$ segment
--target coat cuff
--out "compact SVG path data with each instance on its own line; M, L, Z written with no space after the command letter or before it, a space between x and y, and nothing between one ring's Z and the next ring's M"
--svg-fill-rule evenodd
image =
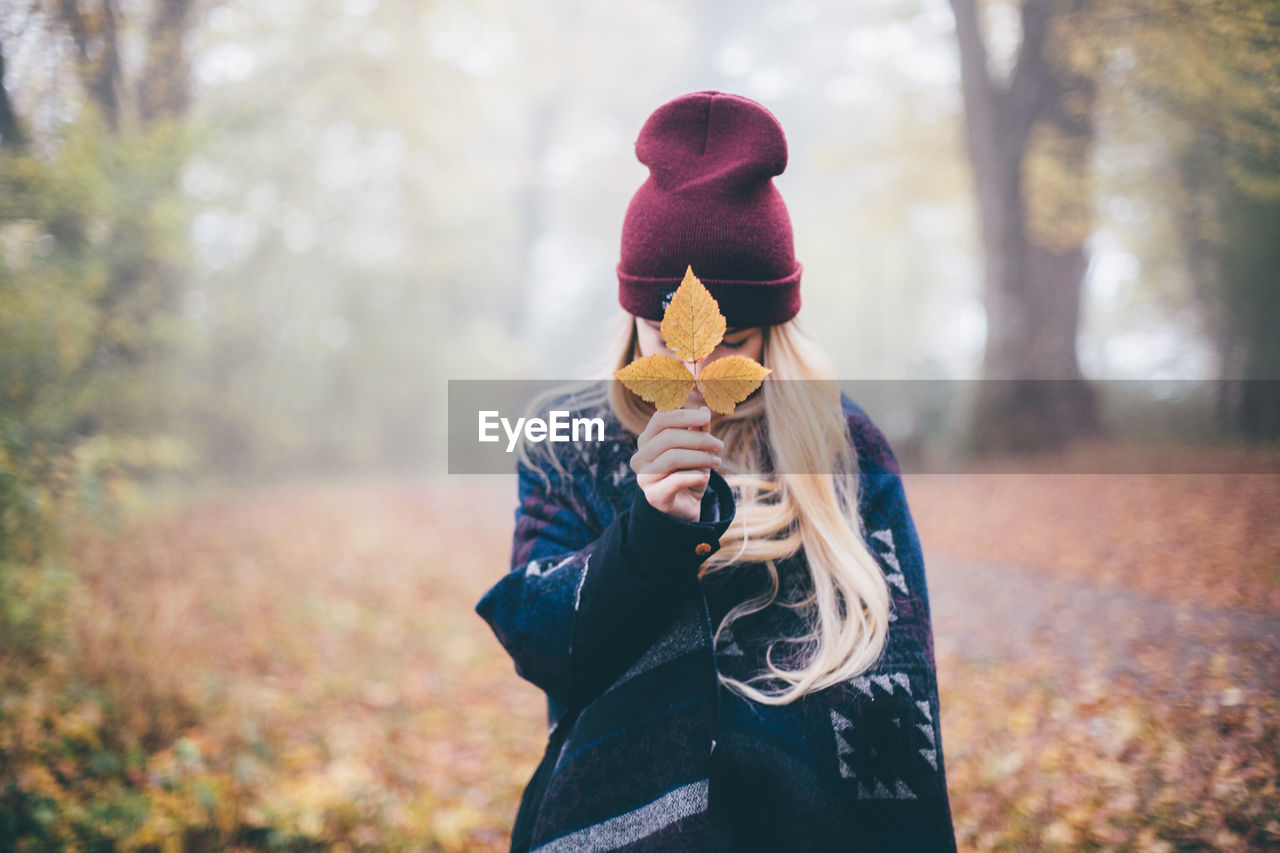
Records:
M641 573L679 576L693 571L720 548L719 540L734 520L736 507L731 488L719 473L712 469L702 503L702 519L714 518L718 510L718 521L691 522L671 516L650 506L642 490L637 489L627 525L627 547Z

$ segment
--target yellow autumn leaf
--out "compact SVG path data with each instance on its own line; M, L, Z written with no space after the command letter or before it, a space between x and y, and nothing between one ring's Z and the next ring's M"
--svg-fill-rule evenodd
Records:
M704 367L696 379L697 387L711 409L721 414L732 414L737 404L745 399L760 386L765 376L772 371L747 356L734 355L717 359Z
M661 326L661 333L669 349L682 359L696 363L707 357L720 344L726 330L726 320L719 310L715 299L695 275L690 266L666 309Z
M659 411L670 411L681 407L695 384L695 379L688 367L679 360L663 354L656 354L641 358L614 372L614 376L621 381L631 391L647 401L653 403Z
M726 318L721 314L717 302L689 267L666 309L660 329L668 349L680 356L684 361L660 354L640 358L613 374L632 392L655 405L659 411L670 411L683 405L694 386L710 408L720 414L729 414L758 387L770 371L747 356L735 355L715 360L704 367L701 376L695 377L690 368L707 357L722 342L726 327Z

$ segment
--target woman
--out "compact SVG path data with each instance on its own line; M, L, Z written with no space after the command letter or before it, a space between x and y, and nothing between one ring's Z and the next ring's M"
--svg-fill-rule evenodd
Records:
M786 139L775 117L755 101L717 92L697 92L664 104L645 123L635 149L651 175L630 202L623 228L618 297L627 314L611 369L666 349L657 324L688 266L714 296L730 328L709 361L727 354L748 354L773 370L761 387L729 416L714 416L692 396L685 408L660 413L613 381L558 394L539 408L604 419L608 441L522 445L511 571L476 605L524 676L547 693L549 748L523 795L512 850L955 850L942 753L929 609L920 548L891 449L864 412L833 384L831 366L796 327L800 276L788 213L771 179L787 165Z

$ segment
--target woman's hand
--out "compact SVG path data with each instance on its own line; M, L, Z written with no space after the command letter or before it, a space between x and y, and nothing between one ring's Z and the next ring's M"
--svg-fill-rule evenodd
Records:
M700 520L702 499L708 484L711 467L719 467L723 442L709 433L710 411L706 406L699 408L685 408L655 413L638 439L638 447L630 463L647 501L656 509L674 517L695 522Z

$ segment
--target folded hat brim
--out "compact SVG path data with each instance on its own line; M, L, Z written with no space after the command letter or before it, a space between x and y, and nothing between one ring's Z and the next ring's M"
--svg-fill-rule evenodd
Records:
M802 265L797 262L793 273L783 278L767 281L699 279L716 300L729 326L743 328L781 324L793 318L799 312ZM619 282L619 300L623 308L633 315L655 321L662 321L665 311L664 298L681 284L682 277L657 278L632 275L623 270L620 263L616 270Z

